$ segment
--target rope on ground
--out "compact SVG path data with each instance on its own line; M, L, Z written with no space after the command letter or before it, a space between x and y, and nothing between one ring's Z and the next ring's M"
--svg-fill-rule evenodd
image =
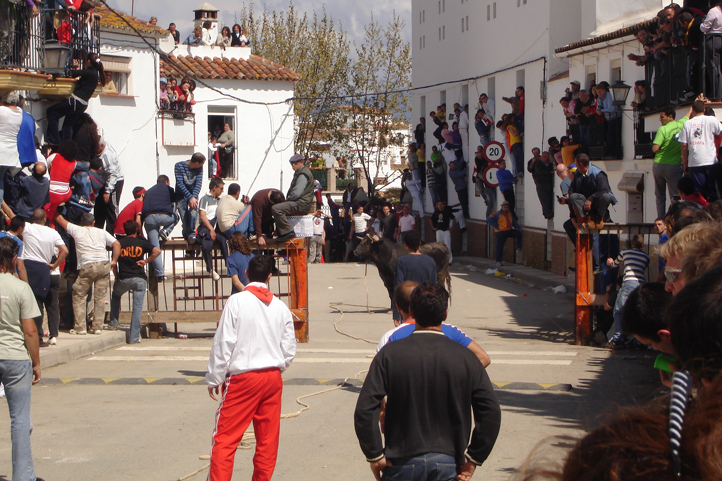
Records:
M346 385L349 379L351 379L352 377L346 377L343 382L331 388L313 393L298 397L295 402L303 407L296 412L283 414L281 415L281 419L288 419L297 417L306 410L310 409L309 405L300 400L318 395L340 389ZM353 376L354 379L358 379L361 374L368 372L368 370L362 370Z
M340 330L336 325L343 320L345 313L338 306L359 307L363 308L364 307L369 308L368 306L348 304L343 302L333 302L329 304L330 308L335 310L341 314L341 316L333 325L336 332L344 336L357 340L376 345L379 342L376 340L371 340L364 338L351 335ZM374 309L388 309L385 307L374 307Z

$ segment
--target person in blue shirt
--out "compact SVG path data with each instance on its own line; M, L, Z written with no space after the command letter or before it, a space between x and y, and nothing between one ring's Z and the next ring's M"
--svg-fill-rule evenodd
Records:
M499 188L504 198L509 204L510 210L514 219L518 218L515 212L515 198L514 187L515 177L512 172L508 171L506 168L506 161L502 159L499 163L499 167L496 174L499 184Z
M27 283L28 282L27 275L24 263L22 257L24 242L19 238L21 237L25 227L25 221L21 216L16 216L11 219L8 231L0 231L0 238L7 237L15 241L19 247L17 262L15 273L19 279Z
M198 211L200 194L203 180L203 166L206 159L202 153L195 152L189 160L177 162L174 169L176 183L177 207L182 223L182 234L184 239L188 240L191 244L195 243L195 229L199 213Z
M250 261L254 256L252 253L252 247L250 242L245 235L239 232L233 232L229 241L229 245L231 253L228 257L227 262L227 275L232 279L232 290L231 295L242 291L249 282L246 273Z

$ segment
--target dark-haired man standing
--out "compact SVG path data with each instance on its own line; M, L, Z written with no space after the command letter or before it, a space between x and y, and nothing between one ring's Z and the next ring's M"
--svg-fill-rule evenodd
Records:
M485 461L493 448L500 428L501 412L489 378L483 366L472 352L442 335L441 324L448 314L448 292L438 283L424 282L411 293L411 312L416 322L416 329L411 336L388 344L379 351L372 362L357 402L354 418L357 437L376 479L391 479L402 473L414 473L401 479L426 480L469 480L475 469ZM380 409L383 398L387 396L384 437L385 447L379 426ZM471 410L475 421L472 430Z
M435 261L430 257L420 253L419 249L421 242L420 234L416 230L411 230L406 233L403 240L405 246L409 254L401 257L396 262L395 287L407 280L412 280L420 283L425 281L432 282L436 282L437 280ZM401 313L397 310L395 300L392 301L393 312L393 319L400 322L402 319Z
M222 398L216 416L216 423L213 434L209 479L216 481L228 481L232 478L234 457L237 447L252 420L256 439L253 481L269 481L275 468L279 441L282 388L281 372L290 366L296 352L294 327L291 313L284 303L269 291L267 285L271 278L274 261L269 256L259 255L250 260L246 272L249 282L242 292L232 295L226 303L214 339L205 377L210 397L216 401L220 390Z

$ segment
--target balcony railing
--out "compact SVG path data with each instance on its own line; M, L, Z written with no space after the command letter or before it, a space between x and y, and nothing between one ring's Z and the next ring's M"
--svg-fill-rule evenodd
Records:
M17 3L7 1L0 3L0 68L26 71L45 72L45 44L60 43L69 46L71 53L67 66L71 68L73 59L78 59L80 66L89 53L99 53L100 39L100 31L98 19L89 13L57 9L45 9L38 3L39 16L34 17L32 11L25 2Z

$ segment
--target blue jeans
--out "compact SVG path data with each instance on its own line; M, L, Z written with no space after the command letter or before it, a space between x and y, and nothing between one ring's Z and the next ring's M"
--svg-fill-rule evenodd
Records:
M179 220L174 216L166 214L151 214L146 217L144 222L149 242L155 247L160 248L159 233L161 230L167 234L171 232ZM156 277L163 276L164 274L162 256L159 256L150 263Z
M129 291L133 290L133 307L130 327L129 342L131 344L139 342L141 325L141 318L147 282L144 278L136 277L122 279L116 279L112 292L110 318L109 326L117 326L120 308L121 297Z
M641 285L641 282L629 280L624 282L623 283L618 293L613 312L614 322L613 331L612 335L623 335L621 326L622 310L626 302L628 297L634 289Z
M0 379L5 389L9 411L11 429L12 451L12 481L32 481L36 479L33 466L30 438L32 427L30 415L31 392L33 375L32 370L32 364L30 360L0 360Z
M716 179L716 172L718 164L711 165L694 167L689 167L689 173L694 183L695 189L698 192L708 201L712 202L718 198L717 194Z
M231 236L234 232L239 232L243 234L248 238L251 234L255 233L253 219L253 213L249 210L253 208L250 204L240 213L239 218L245 213L245 217L242 221L237 224L234 223L234 225L226 231L222 233L226 239L230 240ZM238 220L236 218L236 223Z
M503 251L504 245L509 237L515 238L517 242L517 248L518 250L522 248L522 234L520 230L514 229L509 229L509 230L497 232L495 233L496 239L496 262L502 262L503 258Z
M457 467L454 457L445 454L435 453L429 453L410 458L399 458L389 459L392 465L383 470L382 481L388 480L409 481L450 481L455 479L457 474Z
M188 202L186 199L182 199L177 202L177 207L182 223L182 235L184 239L188 239L189 236L194 233L196 227L198 216L198 209L190 209L188 206Z

